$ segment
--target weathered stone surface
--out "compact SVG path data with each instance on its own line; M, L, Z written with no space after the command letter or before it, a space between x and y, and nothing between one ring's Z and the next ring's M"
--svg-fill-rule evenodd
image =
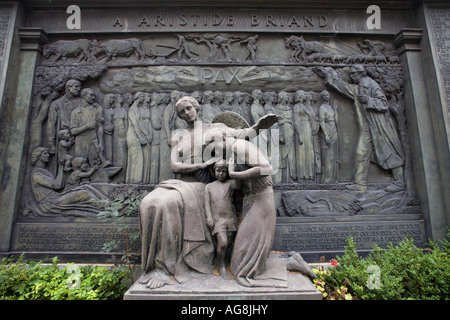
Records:
M384 219L380 217L369 219L360 219L356 222L349 219L323 219L319 222L314 221L315 219L310 219L278 218L274 247L274 250L287 251L312 252L335 252L342 251L347 244L347 239L351 236L355 242L358 250L370 251L375 244L385 249L389 243L397 243L407 237L412 237L417 246L423 246L428 241L425 237L424 222L416 220L418 216L411 216L407 217L399 215L400 216L393 216L392 219Z

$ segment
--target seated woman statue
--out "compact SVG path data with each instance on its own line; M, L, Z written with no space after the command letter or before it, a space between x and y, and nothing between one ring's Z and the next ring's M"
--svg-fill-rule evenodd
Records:
M172 135L170 167L174 173L179 175L177 179L166 180L162 182L141 201L139 216L142 246L142 267L145 273L139 282L151 289L178 282L183 282L191 277L193 273L209 274L213 272L214 247L212 237L207 225L204 206L204 189L207 183L212 181L209 168L217 159L204 159L203 155L205 147L204 136L209 130L220 128L227 131L227 135L240 139L247 137L254 137L262 129L266 129L277 122L278 117L272 114L262 117L253 127L245 129L232 129L221 123L202 123L198 116L200 106L196 99L186 96L177 101L175 107L178 117L186 121L188 125L187 129Z

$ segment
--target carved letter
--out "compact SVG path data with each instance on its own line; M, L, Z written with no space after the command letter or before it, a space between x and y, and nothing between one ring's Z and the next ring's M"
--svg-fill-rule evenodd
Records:
M206 79L211 79L213 75L213 71L210 69L205 68L201 69L201 74L202 84L204 84Z
M115 28L116 26L121 27L123 26L119 18L116 18L115 23L114 21L113 27Z
M185 15L181 15L180 18L182 21L180 24L180 26L185 26L187 24L187 20Z
M165 26L165 22L163 20L162 16L158 14L156 17L155 27L158 26L158 23L162 25L163 26Z
M274 18L270 15L267 15L266 26L269 26L269 23L273 25L273 26L277 26L277 25L272 19Z
M149 24L146 17L144 16L141 20L138 25L138 27L141 27L142 24L146 24L144 25L149 26Z
M251 26L257 26L259 25L258 16L256 15L252 15Z
M234 17L231 15L228 16L227 26L233 26L234 22Z
M313 27L314 27L314 23L311 21L313 20L311 16L311 19L305 16L304 17L304 26L305 28L308 27L308 23Z
M292 17L288 25L290 27L294 24L296 24L299 28L300 26L300 25L297 20L295 16L292 16Z
M193 21L193 26L197 26L197 22L200 17L199 15L195 14L196 15L192 15Z
M227 82L227 81L224 74L223 75L223 70L219 70L216 74L213 80L213 84L215 84L218 79L219 75L220 74L221 74L223 79L220 79L220 81L224 81Z
M229 69L231 73L231 77L225 82L228 84L230 84L233 79L233 78L237 78L236 79L239 83L240 84L243 82L235 75L239 72L240 68L241 67L237 68L234 72L232 68L229 68Z
M321 15L319 17L319 27L325 27L327 24L327 18L325 16Z
M223 18L216 14L214 17L215 17L215 20L212 25L215 26L217 26L221 24L223 19Z

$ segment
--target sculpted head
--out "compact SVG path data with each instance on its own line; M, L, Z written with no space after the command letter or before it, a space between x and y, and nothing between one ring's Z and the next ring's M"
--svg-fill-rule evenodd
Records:
M178 100L175 105L175 109L177 113L178 116L189 123L190 122L197 120L198 116L198 111L200 110L200 106L198 101L194 98L190 96L185 96Z
M350 68L349 76L350 80L354 83L359 83L362 78L367 76L367 73L363 65L355 65Z
M66 94L68 94L72 96L77 97L79 96L82 88L81 84L78 80L70 79L72 80L68 80L65 85L65 90Z

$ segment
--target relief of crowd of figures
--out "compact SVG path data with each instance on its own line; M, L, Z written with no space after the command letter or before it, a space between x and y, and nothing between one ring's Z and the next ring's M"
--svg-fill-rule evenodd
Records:
M101 104L97 103L95 91L89 88L82 89L81 83L76 80L69 80L66 84L66 92L64 96L50 104L46 123L44 129L47 138L44 142L50 154L64 163L64 170L77 172L68 179L67 184L87 183L98 169L108 170L108 179L102 181L106 176L97 177L94 181L134 184L154 184L173 177L169 168L170 136L174 130L185 128L185 123L176 117L173 107L176 101L189 93L177 91L170 93L155 93L138 92L134 94L105 94ZM277 114L280 118L277 125L271 129L279 129L279 141L271 144L280 147L280 175L274 177L276 183L309 183L313 182L328 183L338 182L338 156L337 101L330 102L330 93L325 90L319 93L300 90L294 93L269 91L265 92L258 89L250 93L243 92L197 91L189 94L201 102L200 118L204 122L212 122L216 116L225 111L233 111L242 116L251 126L263 115L271 113ZM263 133L264 138L259 140L259 146L270 159L271 131Z
M199 113L202 122L211 122L220 112L231 111L238 113L252 126L264 114L274 113L280 117L278 123L258 138L258 147L270 160L273 146L277 146L278 171L273 177L275 185L329 185L328 192L319 189L311 192L285 191L282 196L282 214L292 216L300 214L305 216L331 212L350 215L362 212L369 214L388 211L410 202L414 192L407 187L412 185L408 157L408 148L399 71L389 65L399 63L395 56L388 53L384 42L366 40L358 44L362 53L350 55L337 54L319 42L305 41L302 37L292 36L285 39L286 48L292 51L291 61L308 62L348 63L346 77L341 68L315 67L313 71L323 79L325 86L319 91L298 90L293 92L257 89L250 92L217 90L156 92L110 93L98 95L98 88L85 85L95 83L108 68L103 64L44 67L51 55L56 54L55 62L75 58L79 61L92 61L102 54L106 54L106 61L133 54L140 60L149 56L138 39L110 40L99 45L86 40L58 41L44 47L44 63L38 70L35 82L30 141L29 189L35 197L26 199L25 212L38 216L59 214L88 216L97 213L120 186L155 185L162 181L175 177L170 170L170 138L175 129L185 129L185 123L177 117L174 107L177 100L186 95L196 98L202 107ZM362 112L356 112L356 122L361 126L356 153L355 184L347 187L348 192L334 194L340 179L339 103L330 93L343 95ZM178 60L188 58L194 62L199 60L190 49L188 41L207 44L210 50L207 61L214 61L220 56L228 61L237 61L230 44L239 40L241 45L248 45L245 60L256 62L257 35L245 39L206 34L185 36L178 35L179 44L164 59L176 53ZM367 172L370 159L392 175L392 184L367 198L361 196L367 189ZM363 64L373 62L387 64L381 67L352 65L356 62ZM389 205L375 209L372 202L379 206L380 199ZM358 74L358 80L352 79L352 74Z

